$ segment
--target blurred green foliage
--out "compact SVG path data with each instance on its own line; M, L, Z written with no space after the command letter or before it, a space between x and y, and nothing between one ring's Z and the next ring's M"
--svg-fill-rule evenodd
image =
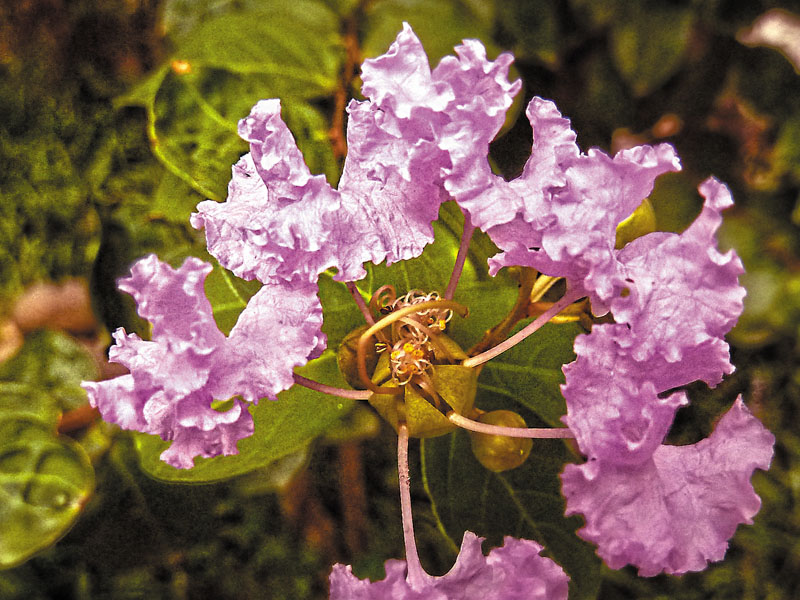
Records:
M520 109L533 94L553 99L578 132L579 144L615 150L634 143L669 142L677 147L685 171L661 178L651 198L660 229L680 232L700 210L696 184L711 173L731 184L738 205L727 213L721 243L737 249L747 267L745 315L729 337L738 371L715 390L692 386L693 405L681 411L670 441L687 444L704 437L738 393L779 438L773 468L754 479L765 506L753 526L740 528L725 561L699 574L641 579L631 570L602 570L599 598L790 598L800 595L800 434L797 429L800 392L800 77L786 58L772 48L743 46L736 36L762 13L777 6L800 14L798 1L657 0L426 0L42 0L0 4L0 298L9 315L13 301L30 282L77 276L90 279L96 312L106 327L148 332L114 282L136 258L152 251L172 263L204 253L202 233L188 227L188 214L204 198L223 199L231 165L246 148L236 135L236 123L258 99L275 96L312 170L336 182L343 157L336 147L337 112L344 97L358 96L358 79L341 81L350 61L383 53L405 19L418 33L434 64L464 37L479 37L492 55L510 49L525 87L490 155L496 170L510 177L522 170L532 135ZM321 598L332 559L350 562L360 576L381 577L383 560L403 553L390 434L366 441L336 441L358 445L368 494L358 524L345 517L353 499L342 493L343 446L307 443L338 421L347 408L323 402L296 409L262 402L263 424L279 437L241 453L179 476L156 460L164 445L157 439L121 436L99 424L59 437L55 430L59 417L84 401L77 381L98 375L92 358L64 334L35 333L16 356L0 366L0 430L30 433L0 438L0 485L7 505L25 512L20 521L0 511L0 528L33 519L43 529L25 548L10 548L21 534L0 534L0 564L8 566L44 549L37 557L0 575L0 598ZM496 537L507 514L475 520L469 502L443 506L440 471L475 471L464 436L449 436L424 443L426 487L415 477L414 501L422 558L431 571L444 572L455 557L453 545L465 526ZM479 235L456 298L474 309L469 320L453 326L453 337L466 346L493 324L497 305L511 305L517 283L505 274L488 285L484 262L492 243ZM558 364L522 382L500 376L503 368L523 373L537 356L511 353L481 375L481 407L499 408L521 383L540 387L546 402L516 407L529 421L553 422L560 408ZM455 213L444 207L437 226L437 243L422 257L399 267L371 266L360 287L366 295L385 282L442 289L448 262L461 228ZM228 331L254 288L216 268L206 284L221 329ZM497 506L534 481L558 503L554 475L541 460L504 475L485 475ZM324 275L321 284L327 334L333 345L360 320L343 286ZM154 480L212 481L257 467L258 474L298 472L307 487L276 495L241 478L211 484L175 486ZM35 512L54 508L11 493L22 480L50 485L44 501L67 489L72 500L46 518ZM32 466L43 453L57 457L59 475ZM526 517L534 533L558 508ZM547 538L554 556L584 552ZM598 579L587 575L579 587L588 598ZM489 285L496 291L490 306L480 305ZM348 528L357 528L362 542L347 541ZM569 459L566 445L558 445L558 461ZM33 462L4 461L21 453ZM280 438L281 418L293 423ZM50 545L77 521L63 541Z

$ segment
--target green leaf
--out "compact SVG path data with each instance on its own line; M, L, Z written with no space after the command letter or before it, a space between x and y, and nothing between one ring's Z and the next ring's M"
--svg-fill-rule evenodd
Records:
M7 382L0 382L0 417L27 415L55 427L63 411L53 397L35 386L27 383Z
M488 538L489 545L500 546L504 535L535 540L545 546L545 554L554 559L570 576L570 598L587 599L596 597L599 585L600 562L591 546L578 538L574 532L581 524L581 519L564 517L564 501L560 494L560 485L557 475L570 456L561 440L535 440L529 460L520 467L499 474L483 468L472 454L468 433L457 430L453 435L422 440L422 464L424 483L441 530L454 540L459 540L466 529Z
M520 343L485 364L479 383L479 390L505 397L509 401L516 402L527 408L546 424L555 427L563 427L560 417L566 413L566 406L559 387L564 381L561 366L574 360L573 344L575 336L584 330L576 323L562 324L548 324ZM478 394L478 407L484 408L481 404L481 393ZM524 321L517 328L524 326L528 322Z
M490 544L499 545L503 535L534 539L546 547L547 552L571 575L571 598L592 598L598 590L599 564L592 547L573 535L581 520L564 517L564 502L560 494L560 483L557 476L565 463L575 459L564 441L536 440L528 461L518 468L498 474L484 469L472 454L469 435L459 431L449 437L423 440L423 475L441 530L453 539L459 539L466 529L489 538ZM506 409L520 413L529 426L563 426L558 418L565 413L565 404L558 385L563 382L562 365L574 359L573 346L574 336L582 330L576 323L555 325L548 324L519 344L485 364L479 378L476 406L484 410Z
M139 105L147 110L148 134L153 152L168 171L206 198L223 200L231 166L248 147L237 135L237 124L261 98L282 98L283 117L294 133L312 171L323 172L333 181L337 176L337 168L327 136L328 127L325 118L308 100L329 95L335 90L343 53L335 14L322 3L309 0L289 1L270 2L269 12L250 4L240 11L233 5L219 12L210 11L208 19L198 19L196 26L180 35L172 59L126 95L117 100L116 106ZM180 203L186 219L189 212Z
M86 393L78 386L82 380L95 380L98 374L97 367L93 359L81 345L68 335L56 331L40 330L28 336L23 346L14 357L0 364L0 381L27 384L31 389L30 398L43 393L47 398L36 402L41 409L39 417L49 421L54 413L77 407L86 402Z
M213 268L206 279L204 288L207 297L212 307L212 312L216 322L221 331L227 335L236 323L239 315L246 305L249 299L260 289L262 284L258 280L246 281L237 277L219 265L216 261L212 260Z
M169 444L152 435L135 433L135 442L141 466L146 473L154 478L172 482L193 483L207 483L226 479L265 467L278 460L303 449L315 438L323 434L351 409L353 401L320 393L297 385L279 394L277 401L263 400L249 409L254 419L255 431L252 436L240 441L238 445L239 454L208 459L196 458L193 469L177 469L161 461L159 457ZM297 372L316 381L339 387L345 385L337 369L335 355L329 351L321 357L298 369Z
M50 546L63 536L76 520L94 487L94 472L88 458L80 445L68 438L56 436L51 426L35 419L23 417L7 417L0 420L0 568L10 568L26 560L36 553Z
M691 31L694 21L694 12L691 6L678 6L668 3L649 2L624 4L624 14L611 22L611 44L612 58L617 69L637 97L645 96L656 90L679 70L683 64L689 44Z
M491 28L492 20L486 18L486 6L478 8L475 3L458 0L432 1L426 0L384 0L370 4L367 15L367 33L362 46L364 57L372 57L385 53L400 31L405 20L410 24L422 43L433 67L444 56L453 54L453 48L466 38L479 39L487 46L489 56L495 56L500 52L491 42Z
M515 41L513 50L517 59L534 56L548 65L557 66L560 46L563 42L559 25L556 4L550 0L536 2L501 2L498 6L498 18L502 27L512 35Z

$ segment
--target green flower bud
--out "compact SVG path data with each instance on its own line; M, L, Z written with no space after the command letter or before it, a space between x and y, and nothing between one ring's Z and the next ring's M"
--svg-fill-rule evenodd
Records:
M520 466L528 459L534 442L528 438L520 438L497 435L491 435L469 431L473 453L479 462L486 468L494 472L503 472ZM517 413L506 410L497 410L481 414L477 419L480 423L509 427L525 428L526 424L523 418Z

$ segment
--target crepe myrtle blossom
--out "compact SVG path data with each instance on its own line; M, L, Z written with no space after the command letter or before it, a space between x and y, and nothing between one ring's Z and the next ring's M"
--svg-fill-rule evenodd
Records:
M719 252L715 238L723 209L733 204L727 187L711 177L699 187L705 202L700 216L682 235L654 232L620 245L617 229L648 197L659 174L681 169L674 149L667 144L626 149L612 157L595 148L583 154L568 121L550 101L533 97L525 112L534 132L531 153L521 175L510 182L492 173L486 155L521 84L508 81L509 53L490 61L481 42L468 39L431 71L423 46L406 23L387 53L362 64L364 101L350 101L347 137L349 149L338 190L308 169L274 99L260 101L238 127L251 150L234 166L226 202L201 202L190 222L205 231L209 253L238 276L262 282L227 338L217 329L201 284L211 267L190 258L177 271L149 256L119 286L134 295L141 315L154 323L151 342L118 330L109 358L127 366L131 373L106 382L84 384L93 403L109 421L174 440L162 458L176 467L190 468L194 457L236 453L236 441L253 432L246 403L271 397L295 383L338 396L360 399L386 398L398 433L398 456L406 561L388 561L384 581L358 580L348 566L336 565L331 576L331 598L564 598L568 578L534 541L510 539L484 557L479 537L467 531L454 569L440 578L426 574L417 555L411 515L407 450L411 424L401 417L406 389L435 408L437 434L458 425L479 435L537 438L574 437L587 462L566 467L561 478L568 514L583 514L587 525L579 532L613 568L636 564L643 575L694 571L721 557L737 526L750 521L760 505L749 481L755 468L769 468L774 439L738 399L708 439L688 447L663 445L677 409L690 401L681 387L698 380L714 386L733 370L724 338L742 311L741 263L733 251ZM524 339L581 297L589 299L594 314L611 316L575 341L576 360L564 368L565 428L537 429L494 425L469 404L456 412L435 388L437 366L471 371ZM530 267L542 274L522 300L538 299L558 278L566 281L564 295L513 336L467 355L444 334L447 321L468 311L452 300L475 227L487 233L501 251L488 260L491 274L506 266ZM393 263L418 256L433 239L432 223L443 201L456 200L464 215L464 232L445 293L411 290L398 298L391 286L379 287L368 306L354 282L365 276L365 261ZM294 368L320 355L325 346L317 287L318 276L331 268L347 286L367 323L356 344L357 377L363 390L340 390L293 374ZM385 379L376 381L365 363L369 348L386 359ZM227 413L213 410L212 401L234 398Z
M456 563L448 573L440 577L427 576L417 590L407 581L407 561L389 560L386 564L386 579L373 583L368 580L360 580L353 575L351 567L340 564L335 565L330 577L330 600L468 600L479 598L486 600L546 600L567 599L568 577L553 561L539 555L542 547L533 541L517 539L507 536L502 547L492 549L487 557L481 551L481 538L470 532L465 532Z
M105 420L133 430L159 435L173 444L161 455L162 460L177 468L192 468L194 457L237 454L237 441L253 434L253 421L244 401L256 403L262 397L275 398L277 393L293 385L292 368L320 355L325 346L325 336L320 333L322 310L313 287L307 284L284 286L264 285L251 299L227 338L217 327L203 285L212 266L194 258L187 258L179 269L174 269L151 255L133 264L130 277L118 281L120 289L132 294L137 302L139 315L152 322L152 341L145 341L121 328L114 333L115 344L109 351L109 359L128 367L129 373L104 382L84 382L91 405L99 409ZM223 412L212 408L212 400L233 398L232 406Z

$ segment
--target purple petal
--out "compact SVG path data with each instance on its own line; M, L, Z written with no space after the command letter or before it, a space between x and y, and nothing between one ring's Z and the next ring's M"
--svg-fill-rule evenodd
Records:
M294 384L293 373L294 366L301 366L322 353L326 344L325 335L321 333L322 321L322 308L316 293L316 286L309 284L299 284L290 289L286 286L267 284L262 287L249 301L230 333L224 352L220 358L220 365L214 372L215 379L209 387L216 398L227 398L238 394L252 403L263 397L275 400L279 392L288 389Z
M643 361L657 355L669 363L687 363L687 351L700 360L694 363L698 373L690 381L700 378L712 385L718 383L724 374L732 372L733 368L728 359L727 345L721 339L733 326L743 310L744 288L738 284L738 277L743 271L742 263L732 250L724 254L717 251L716 232L721 222L721 210L733 204L728 188L711 177L700 186L701 193L706 199L702 212L690 227L680 235L670 234L648 235L633 241L620 252L619 258L626 268L629 294L612 300L611 307L616 321L629 324L631 328L631 353L636 360Z
M598 545L598 553L611 568L620 568L627 564L636 565L641 576L651 576L662 572L677 574L704 569L709 561L722 560L729 541L740 523L750 523L760 507L760 501L749 482L755 468L768 469L773 452L774 436L752 415L739 398L719 422L709 438L691 446L661 446L650 460L636 466L618 465L599 459L580 465L567 465L562 475L562 490L567 500L567 515L583 513L587 525L578 532L581 537Z
M419 256L433 238L432 222L437 218L440 204L448 198L443 177L448 173L452 194L467 195L489 186L499 178L491 174L486 157L489 143L504 122L504 115L521 84L506 80L511 55L501 55L495 62L488 61L481 43L470 39L455 49L459 56L446 58L432 74L425 51L407 23L387 53L362 64L363 93L369 98L366 102L350 102L347 138L349 149L338 191L331 188L322 176L311 175L286 125L281 121L279 100L262 100L240 124L239 133L250 145L250 152L235 165L226 203L202 202L191 220L194 227L205 228L209 252L238 276L267 283L302 281L315 283L320 272L336 267L336 280L353 281L365 277L364 261L391 263Z
M408 23L404 23L403 28L385 54L376 58L366 60L361 64L362 84L362 93L371 100L377 107L399 119L408 119L416 111L427 115L443 111L454 98L453 91L442 82L436 82L432 79L428 58L420 42Z
M208 250L226 268L245 279L258 279L264 283L297 280L315 282L319 273L336 264L330 233L322 224L329 221L340 208L339 196L321 175L311 175L290 132L280 117L280 104L278 100L263 100L252 109L251 114L240 122L240 135L250 143L251 153L243 157L234 167L226 203L207 201L198 204L198 213L192 214L191 223L195 228L205 228Z
M619 152L613 159L596 149L563 164L566 182L563 187L552 190L552 197L544 205L544 210L531 224L518 216L513 226L506 225L490 229L488 233L501 250L506 251L490 259L491 272L513 264L532 267L546 274L565 277L571 286L585 290L596 304L603 305L622 287L620 269L615 248L616 227L635 210L650 193L657 175L678 170L680 166L673 148L665 143L656 147L640 146ZM545 169L545 173L552 175L552 169ZM534 186L534 198L538 189Z
M482 174L487 183L483 189L474 183L471 187L476 193L469 193L464 189L457 189L449 178L447 184L462 207L470 211L473 222L492 236L504 241L503 249L507 252L492 259L514 264L510 255L521 251L520 260L526 260L529 246L541 246L541 234L546 226L555 219L550 214L550 201L554 191L566 185L566 167L578 158L580 152L575 140L576 136L568 119L563 118L553 102L534 97L525 111L533 130L531 154L520 177L508 183L498 177ZM475 166L466 173L474 173L480 162L474 159ZM465 148L473 148L467 140L461 140ZM501 265L492 270L498 271ZM488 162L485 169L488 173Z
M123 286L138 300L140 313L153 321L153 341L145 341L121 329L114 333L115 344L109 351L110 359L127 367L131 373L108 381L83 383L91 404L99 409L104 419L125 428L158 435L173 442L161 458L177 468L191 468L195 456L235 455L237 441L252 434L253 422L244 402L238 397L227 412L212 409L212 401L238 396L254 402L264 396L272 397L293 384L293 368L320 354L326 339L321 332L322 314L315 286L307 284L265 286L251 300L227 339L217 327L202 288L211 267L191 257L177 270L151 256L133 265L131 278L123 280Z
M534 542L506 537L503 547L491 550L485 558L481 550L482 539L470 532L465 532L459 554L454 567L442 577L429 577L421 589L414 589L406 580L406 561L392 560L386 562L386 579L376 582L359 579L353 575L351 567L339 564L334 566L330 578L330 600L469 600L479 598L486 600L555 600L567 598L569 578L558 565L551 560L539 555L542 547Z
M152 254L135 262L131 269L131 275L118 281L119 289L132 295L136 301L138 314L152 323L154 337L167 336L175 343L184 342L186 346L201 354L212 350L221 342L222 336L215 325L210 304L205 296L204 283L206 277L211 270L211 266L193 257L188 257L177 271L167 264L161 262Z
M567 404L567 415L562 419L574 433L582 453L592 459L602 459L610 463L634 465L647 461L662 442L672 423L676 409L689 402L683 391L661 398L658 394L664 389L657 389L650 378L651 372L647 365L636 363L618 345L616 339L628 331L624 324L595 325L591 334L578 336L574 344L577 360L563 367L566 380L562 392Z

